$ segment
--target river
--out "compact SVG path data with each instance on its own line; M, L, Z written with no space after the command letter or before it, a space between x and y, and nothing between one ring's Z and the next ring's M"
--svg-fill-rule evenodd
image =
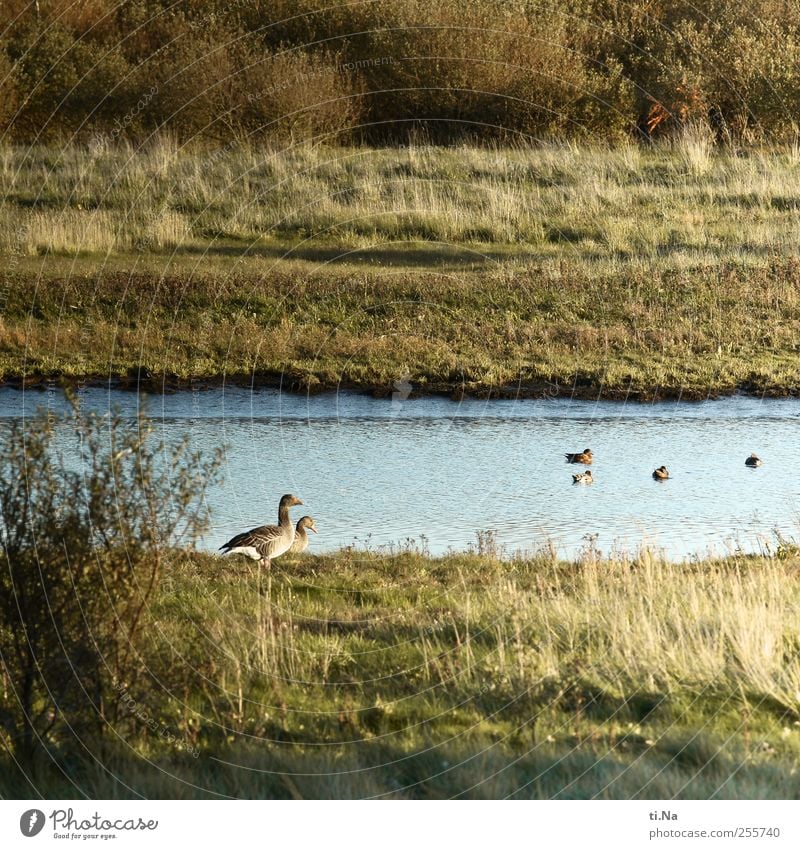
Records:
M405 399L401 393L383 400L344 392L299 397L270 389L219 388L151 396L145 402L160 436L169 443L190 435L193 447L210 452L225 445L224 482L208 492L213 524L201 546L213 550L237 531L275 520L280 494L294 492L306 505L293 511L295 520L306 512L315 518L320 534L312 537L312 551L329 551L348 545L374 548L415 544L436 554L475 546L478 532L490 531L500 549L509 555L553 545L563 557L573 557L591 545L602 552L634 552L644 544L674 559L742 551L775 550L778 533L788 539L800 539L800 471L788 455L800 436L800 401L734 397L703 402L622 403L564 400L450 400L436 397ZM40 405L63 409L64 400L58 391L0 389L0 419L31 414ZM146 397L116 389L90 388L81 391L82 403L101 410L116 405L132 417ZM573 486L571 474L582 469L565 463L564 452L592 448L594 485ZM651 479L652 470L664 464L672 477L661 484ZM761 469L747 469L743 461L753 451L765 461Z

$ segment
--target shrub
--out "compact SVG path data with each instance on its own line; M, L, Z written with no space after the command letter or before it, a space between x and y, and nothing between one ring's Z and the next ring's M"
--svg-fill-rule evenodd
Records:
M0 133L7 129L14 117L18 107L19 99L18 83L15 65L9 57L4 45L0 42Z
M329 141L346 139L361 116L362 107L357 74L349 73L340 54L321 51L315 53L290 50L270 52L250 41L241 49L243 70L240 76L238 94L231 108L231 116L248 135L272 137L282 141L304 139L311 140L323 137Z
M159 581L164 549L180 540L190 544L206 525L203 491L216 474L218 460L203 462L198 455L189 455L185 442L172 452L152 443L146 418L126 422L118 413L103 416L82 413L74 400L70 413L62 417L42 412L35 418L11 424L0 447L0 536L3 564L0 574L1 735L23 764L30 765L39 743L67 743L74 736L86 747L119 719L121 686L131 687L144 665L140 652L143 611ZM67 446L70 428L75 442Z
M290 139L308 139L335 134L342 138L357 119L360 107L357 97L357 77L343 72L339 55L322 51L316 52L267 48L259 38L212 23L194 31L189 23L175 23L175 34L159 54L138 69L137 77L149 79L155 95L152 103L141 117L148 126L168 127L184 140L198 136L224 141L242 137L272 138L283 142Z
M83 130L110 129L114 118L128 110L135 93L130 86L128 64L119 48L105 46L88 39L80 40L58 22L45 27L36 25L22 29L10 46L17 70L17 88L22 96L20 112L14 123L16 133L26 139L46 139L67 131L73 133Z
M363 120L371 141L397 140L423 126L430 137L446 141L465 135L479 138L588 136L605 140L618 139L655 108L660 129L680 132L684 124L701 120L723 128L732 138L785 140L796 132L792 118L800 102L800 5L776 0L699 0L695 3L606 0L522 0L444 0L436 5L412 0L329 5L315 0L179 0L134 0L118 5L106 0L40 2L38 18L32 4L11 0L11 25L3 32L11 58L18 63L16 87L24 105L11 130L23 142L61 131L93 133L121 121L130 137L164 126L185 140L197 135L227 141L241 134L296 139L338 133ZM155 85L159 96L143 110L137 106Z

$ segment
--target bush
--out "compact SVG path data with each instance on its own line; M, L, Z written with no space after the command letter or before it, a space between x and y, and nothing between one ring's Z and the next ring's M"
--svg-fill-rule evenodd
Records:
M139 90L145 90L145 80L150 94L145 108L136 111L136 121L126 124L127 134L133 136L157 128L168 128L184 140L199 137L225 142L246 137L275 139L281 142L335 135L342 139L358 119L360 104L357 95L357 77L343 72L338 54L267 47L261 39L212 21L196 22L174 17L165 36L166 42L157 54L140 65L135 74Z
M20 112L14 123L15 132L26 139L46 139L67 132L110 130L114 118L128 110L135 95L129 80L130 68L119 47L108 47L88 39L80 40L58 22L45 27L37 25L24 28L10 46L12 56L16 61L17 88L23 96Z
M4 45L0 42L0 133L7 129L14 117L18 107L19 99L18 83L15 65L9 57Z
M619 62L590 61L581 51L584 26L557 3L531 3L520 6L496 0L475 3L468 0L450 0L434 5L416 0L351 7L320 8L313 0L302 4L279 2L270 5L268 35L295 44L329 43L342 50L344 61L359 68L370 125L365 134L372 140L403 137L421 126L432 139L447 141L465 136L481 138L599 134L611 138L629 129L634 100L632 83L622 78Z
M227 141L242 134L298 140L345 133L362 120L369 141L396 141L422 127L432 139L584 136L612 141L642 125L653 108L661 131L680 132L687 122L708 121L734 138L755 141L794 137L794 116L800 100L800 5L776 0L743 0L734 7L725 0L664 0L656 5L648 0L576 0L568 5L560 0L442 0L438 5L412 0L332 5L313 0L179 0L135 0L122 4L96 0L80 4L42 0L38 18L33 5L13 0L10 26L4 33L10 57L18 64L16 85L23 107L12 128L14 138L27 142L62 130L86 135L121 126L132 139L161 126L184 140L198 136Z
M42 412L36 418L12 423L0 447L0 538L4 563L0 575L0 664L3 672L0 699L0 734L22 764L29 767L39 744L68 743L72 737L89 747L119 720L121 694L133 684L145 665L141 651L143 613L158 583L165 549L178 542L193 543L206 524L203 491L216 474L218 460L205 462L197 455L189 455L185 442L171 453L151 442L147 419L126 421L118 415L83 414L74 400L70 413L62 417ZM70 429L75 442L65 445Z
M241 50L243 71L240 76L238 95L231 109L231 116L247 135L270 137L285 141L325 139L329 141L346 139L360 119L362 107L357 74L347 73L341 54L321 51L316 53L290 50L270 52L252 44L252 39Z

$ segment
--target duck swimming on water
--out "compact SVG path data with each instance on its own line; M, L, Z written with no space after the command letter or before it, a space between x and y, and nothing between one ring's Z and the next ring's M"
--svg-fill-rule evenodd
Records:
M565 453L565 456L568 463L578 463L586 465L591 465L593 460L591 449L586 448L582 452L574 453Z

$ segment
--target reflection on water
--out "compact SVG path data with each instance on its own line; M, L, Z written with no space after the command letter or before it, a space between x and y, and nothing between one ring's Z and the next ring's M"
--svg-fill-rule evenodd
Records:
M753 551L775 543L775 532L800 539L800 480L787 456L800 433L800 401L738 398L692 404L671 402L648 405L560 400L493 401L395 398L377 399L351 394L292 396L269 390L217 389L150 397L146 406L165 441L173 442L190 433L193 446L210 450L225 444L224 485L209 493L214 525L203 543L213 549L239 530L276 520L277 502L283 492L295 492L308 506L292 511L296 520L306 511L315 517L320 533L311 540L314 550L334 549L353 543L377 546L425 537L432 554L474 545L477 531L492 530L509 553L554 543L561 554L573 557L591 538L601 550L633 550L645 543L675 558L741 549ZM32 413L38 405L64 406L58 394L0 390L0 419ZM84 403L99 410L115 404L133 416L143 399L131 393L90 388L80 393ZM589 447L595 453L593 486L574 486L562 453ZM660 484L650 478L653 468L665 464L672 479ZM759 470L745 468L744 459L754 450L765 462Z

